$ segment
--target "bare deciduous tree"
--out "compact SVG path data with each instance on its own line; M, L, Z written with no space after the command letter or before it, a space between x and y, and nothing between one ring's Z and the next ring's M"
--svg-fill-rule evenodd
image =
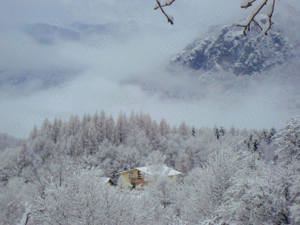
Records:
M248 18L244 24L238 24L236 25L243 28L243 33L246 34L250 29L252 23L258 26L260 30L266 34L267 34L270 29L271 29L272 25L273 24L272 19L274 12L276 0L241 0L241 4L240 7L244 9L247 9L252 7L253 9ZM156 2L156 6L155 4L154 10L160 10L165 17L166 17L168 22L172 25L174 24L174 20L172 16L168 14L165 10L165 7L171 6L177 0L155 0ZM263 26L260 22L256 20L257 16L261 13L263 9L267 7L268 5L269 7L266 13L268 19L265 26Z

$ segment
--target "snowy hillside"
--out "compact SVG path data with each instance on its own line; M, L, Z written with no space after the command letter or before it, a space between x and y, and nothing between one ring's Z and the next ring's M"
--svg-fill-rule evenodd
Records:
M234 25L226 26L216 32L214 32L205 37L198 39L188 46L172 60L173 63L180 64L195 70L201 70L206 72L211 71L221 71L232 72L237 75L251 74L258 73L268 70L274 66L279 65L287 61L293 56L292 45L288 40L284 33L279 30L274 29L267 36L257 32L251 32L247 35L243 35L242 29Z
M190 127L183 123L179 126L173 127L164 120L157 122L145 114L132 114L128 117L121 113L117 120L101 111L101 114L87 115L82 118L75 116L68 121L55 120L50 123L47 119L40 128L33 129L29 137L22 146L0 151L0 224L16 224L20 221L28 220L27 225L56 225L65 224L80 225L85 224L96 225L100 224L111 225L163 225L167 224L182 225L225 225L269 225L282 224L298 225L300 221L299 212L299 201L300 119L293 119L281 130L243 130L232 128L215 127L215 129ZM180 179L172 180L163 177L153 180L151 184L138 188L134 186L126 188L119 184L120 180L116 178L116 183L104 184L103 178L107 177L114 178L128 168L135 168L148 174L149 165L167 166L181 172ZM151 176L158 177L155 169Z

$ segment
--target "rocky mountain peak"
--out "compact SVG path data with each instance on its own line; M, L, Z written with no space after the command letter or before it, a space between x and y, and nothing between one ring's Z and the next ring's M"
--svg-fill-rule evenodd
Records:
M274 29L267 35L262 34L253 30L249 34L244 35L240 28L234 25L222 27L224 28L203 38L199 38L189 45L171 61L174 63L183 65L196 70L201 70L206 72L213 71L221 71L232 72L237 75L249 75L265 71L276 65L284 63L288 58L292 56L292 45L281 31Z

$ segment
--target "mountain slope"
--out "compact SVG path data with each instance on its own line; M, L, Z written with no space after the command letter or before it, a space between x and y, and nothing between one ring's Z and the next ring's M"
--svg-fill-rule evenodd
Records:
M26 33L27 33L31 36L38 42L42 44L53 44L55 41L60 40L70 40L75 41L80 39L80 33L75 30L54 25L43 23L38 23L28 26L26 29Z
M36 41L41 44L46 44L48 45L55 44L62 41L72 41L79 42L91 38L95 37L96 40L101 40L102 37L118 38L119 36L126 37L128 31L136 31L137 29L136 25L132 23L116 24L112 23L106 24L93 24L77 22L69 25L61 25L61 26L45 23L36 23L29 25L25 27L24 32Z
M292 49L292 45L281 31L274 29L267 36L256 32L252 32L245 36L240 29L234 25L224 27L219 31L202 39L198 39L188 46L172 60L172 63L179 64L196 70L209 71L223 71L231 72L237 75L251 74L258 73L268 70L272 67L283 63L291 57L293 56Z

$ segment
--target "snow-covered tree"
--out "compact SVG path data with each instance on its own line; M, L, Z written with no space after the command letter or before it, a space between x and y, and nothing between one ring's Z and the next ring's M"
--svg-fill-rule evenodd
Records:
M255 170L243 168L232 179L232 184L224 194L223 204L217 211L222 220L230 224L231 223L239 225L253 225L284 224L288 224L288 218L287 201L284 194L285 186L282 177L284 173L271 165L265 165L264 162L260 162Z
M274 141L277 148L276 152L278 159L279 160L288 164L296 160L296 161L300 162L300 119L298 118L294 118L289 121L285 128L278 132L276 136Z
M206 218L213 217L217 209L222 202L224 195L227 190L231 185L231 180L233 176L237 173L242 166L242 161L238 159L238 156L231 150L223 150L225 149L219 151L212 154L209 158L207 165L203 168L198 168L191 171L184 181L186 190L186 197L182 206L183 215L185 220L189 221L193 224L195 224L199 221L203 220Z
M298 224L300 220L299 210L300 204L299 193L300 187L299 170L299 119L293 119L285 127L275 134L274 130L241 130L234 128L228 131L218 126L219 140L215 136L216 129L202 128L194 128L196 135L192 135L192 128L186 125L173 127L164 120L158 123L145 114L133 114L115 118L104 113L87 115L82 118L74 116L68 121L46 120L40 128L34 128L29 138L23 142L21 146L7 148L0 152L0 224L23 224L27 220L27 225L44 224L96 224L129 224L133 225L168 224L240 224L245 225ZM153 185L141 190L126 190L102 184L100 176L110 176L117 179L118 172L124 169L153 164L158 166L164 164L183 172L184 176L178 183L162 178L153 179ZM101 171L96 176L95 171Z

